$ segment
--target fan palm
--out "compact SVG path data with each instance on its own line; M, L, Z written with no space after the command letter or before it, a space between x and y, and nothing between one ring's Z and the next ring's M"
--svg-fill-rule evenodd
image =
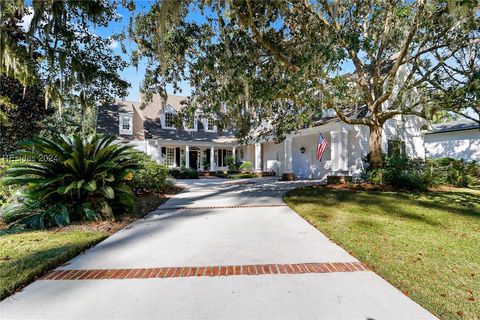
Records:
M6 221L35 228L42 228L52 226L63 226L74 220L113 219L114 213L122 209L130 212L135 204L135 198L128 184L128 180L132 179L134 170L140 166L133 155L137 152L130 146L113 143L115 137L98 135L93 135L86 138L64 135L52 139L38 138L21 143L22 150L17 155L29 161L13 164L6 172L1 182L6 185L15 185L20 187L20 203L9 206L3 210L3 215Z

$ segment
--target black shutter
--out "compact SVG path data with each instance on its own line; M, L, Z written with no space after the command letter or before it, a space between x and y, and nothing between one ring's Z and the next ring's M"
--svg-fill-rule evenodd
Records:
M180 167L180 149L178 146L176 149L176 166L179 167Z
M161 150L161 156L164 157L165 157L166 153L166 147L162 147Z

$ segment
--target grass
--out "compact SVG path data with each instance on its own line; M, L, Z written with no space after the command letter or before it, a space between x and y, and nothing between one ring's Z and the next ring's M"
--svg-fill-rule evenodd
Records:
M285 198L286 203L313 225L407 295L441 319L478 319L480 312L480 191L468 189L457 189L450 192L403 193L337 190L320 187L309 187L290 191Z
M52 268L69 260L91 246L106 238L108 234L101 232L77 231L36 231L32 232L26 232L0 235L0 301L16 290L29 283Z

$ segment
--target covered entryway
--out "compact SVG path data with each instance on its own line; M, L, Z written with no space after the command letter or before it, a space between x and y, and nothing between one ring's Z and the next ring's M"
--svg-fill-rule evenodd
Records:
M192 148L189 152L189 156L188 154L189 160L190 168L197 170L198 170L198 162L199 152L197 148Z

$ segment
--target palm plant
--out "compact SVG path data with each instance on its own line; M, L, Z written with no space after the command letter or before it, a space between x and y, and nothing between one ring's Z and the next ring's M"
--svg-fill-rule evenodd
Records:
M53 226L64 226L72 221L85 220L113 219L114 213L120 210L132 211L135 204L135 198L128 184L128 180L132 179L134 170L139 167L133 148L127 145L113 144L114 137L97 135L93 135L85 138L78 136L61 136L52 139L38 138L21 143L22 150L17 155L29 161L15 164L5 171L5 176L0 182L6 185L15 185L20 187L20 199L19 203L11 205L4 209L2 214L6 222L33 228L41 228Z

